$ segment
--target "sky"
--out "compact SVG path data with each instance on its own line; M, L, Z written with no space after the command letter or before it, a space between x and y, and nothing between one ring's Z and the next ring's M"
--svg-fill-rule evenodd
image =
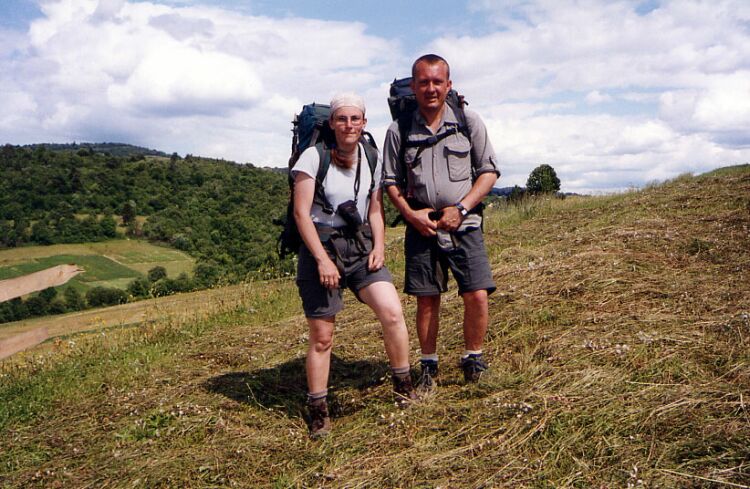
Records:
M386 101L391 80L408 76L414 58L426 53L438 53L449 61L453 84L485 122L503 173L496 186L524 185L530 172L541 163L554 167L566 192L607 193L633 189L679 176L750 161L750 0L677 1L533 0L396 1L282 0L1 0L0 9L0 144L27 144L45 142L123 142L183 155L190 154L270 167L286 167L291 145L291 120L306 102L327 103L336 92L354 91L366 98L368 129L380 143L391 120Z

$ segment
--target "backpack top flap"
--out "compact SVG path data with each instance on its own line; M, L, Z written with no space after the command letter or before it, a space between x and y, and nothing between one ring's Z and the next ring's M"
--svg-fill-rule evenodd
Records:
M299 115L295 118L293 131L296 137L295 147L292 151L300 154L307 148L316 144L321 141L329 144L333 142L333 133L327 122L330 115L330 105L312 103L304 106Z
M417 110L418 107L415 95L411 88L411 77L399 79L394 79L390 86L390 90L388 99L388 103L393 121L397 120L404 114L410 114ZM446 98L446 102L454 111L461 112L456 114L461 124L463 117L463 109L465 105L468 105L463 96L453 89L451 89Z

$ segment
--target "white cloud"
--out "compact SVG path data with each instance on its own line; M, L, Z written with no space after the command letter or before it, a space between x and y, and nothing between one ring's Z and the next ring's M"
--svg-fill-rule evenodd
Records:
M336 91L353 90L363 94L368 104L368 129L381 141L390 119L385 101L389 81L408 72L410 62L403 53L412 48L377 35L376 24L318 20L295 17L275 18L198 5L192 0L48 0L42 5L43 17L33 22L28 32L0 31L0 107L0 142L26 143L44 141L122 141L161 149L275 166L285 165L289 153L290 121L304 102L326 102ZM622 189L655 180L750 160L750 5L740 0L659 2L651 11L639 13L637 1L474 0L470 9L486 24L460 30L457 35L436 38L418 50L442 53L451 63L454 83L485 121L502 165L501 185L524 184L530 171L541 162L554 165L566 191Z
M589 105L594 105L602 103L610 102L614 99L610 95L603 93L598 90L593 90L586 95L585 100Z
M396 72L390 59L399 48L395 43L366 34L365 24L291 18L279 19L245 15L218 8L195 6L174 7L162 4L116 0L60 0L43 3L44 17L33 22L28 32L28 48L15 65L5 50L0 51L0 87L5 89L0 100L17 111L0 115L0 127L11 129L3 135L13 142L87 140L110 138L172 151L279 165L288 159L290 121L303 102L326 101L335 92L346 88L364 92L382 81L382 73ZM12 44L23 45L16 33Z
M657 8L644 14L637 13L638 2L562 1L553 0L498 2L480 0L472 3L474 10L482 12L502 28L483 36L446 37L435 39L427 49L443 54L451 63L454 85L472 101L472 107L484 116L506 172L501 185L523 184L531 169L543 162L553 165L567 190L624 188L687 172L750 160L750 42L750 7L738 1L702 2L660 2Z
M113 107L120 109L143 109L157 114L174 113L198 113L217 114L227 110L245 107L262 95L262 83L249 63L241 59L218 52L204 52L175 43L166 43L147 53L123 85L114 83L108 87L108 98Z

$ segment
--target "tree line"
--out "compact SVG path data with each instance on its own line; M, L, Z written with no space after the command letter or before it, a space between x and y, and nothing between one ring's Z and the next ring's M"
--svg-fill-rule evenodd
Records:
M0 323L18 321L34 317L80 311L85 309L123 304L130 301L166 296L179 292L184 292L204 288L208 286L205 282L205 276L197 275L191 278L185 273L181 273L175 278L168 277L166 269L160 265L149 270L145 277L137 278L129 283L126 290L116 288L99 286L91 288L84 295L74 286L69 284L61 294L56 287L50 287L24 299L16 298L6 302L0 303Z

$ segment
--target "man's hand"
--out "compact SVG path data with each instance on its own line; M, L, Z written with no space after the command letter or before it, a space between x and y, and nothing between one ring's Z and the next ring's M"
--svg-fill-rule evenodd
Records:
M429 213L434 211L435 209L427 208L422 210L413 211L408 220L411 225L422 235L427 237L436 236L437 223L429 218Z
M463 221L463 217L457 207L453 206L449 206L442 209L442 217L437 223L438 228L452 233L458 229Z
M340 276L337 267L329 257L325 256L318 264L318 269L321 285L329 289L334 289L339 287L339 280Z

